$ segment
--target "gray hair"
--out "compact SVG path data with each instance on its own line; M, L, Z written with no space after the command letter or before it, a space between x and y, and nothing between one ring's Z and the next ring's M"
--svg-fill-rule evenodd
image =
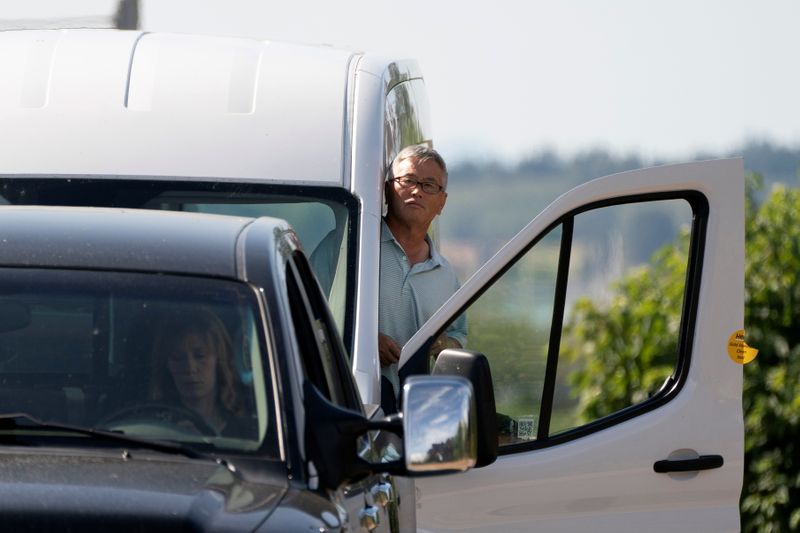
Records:
M446 163L442 157L437 151L426 144L420 144L416 145L411 145L404 148L399 152L388 169L386 180L388 181L394 178L394 167L404 160L414 158L421 162L432 161L436 163L443 171L443 186L446 190L448 174Z

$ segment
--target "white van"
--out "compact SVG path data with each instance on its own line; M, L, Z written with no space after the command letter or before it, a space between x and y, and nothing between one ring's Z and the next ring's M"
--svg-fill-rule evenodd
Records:
M401 374L423 373L426 347L457 316L467 311L470 327L469 347L484 352L493 366L500 436L498 461L463 475L418 480L417 526L424 530L587 531L734 531L739 529L738 504L743 472L742 369L727 354L730 336L743 327L743 169L740 159L649 168L593 180L559 197L470 279L403 349ZM381 402L377 345L379 235L385 171L394 154L407 145L433 141L424 82L416 63L321 47L309 47L245 39L98 30L67 31L13 31L0 33L0 196L8 204L57 204L164 209L286 218L309 255L332 229L340 242L338 256L329 259L329 303L348 351L364 405ZM568 304L578 300L583 260L598 252L578 244L577 235L602 236L609 211L622 212L637 227L663 204L678 205L687 229L685 284L677 289L680 310L667 321L676 346L659 387L635 392L630 403L594 416L575 415L576 401L561 389L574 362L559 359ZM507 337L492 342L504 352L502 357L474 342L482 326ZM415 505L403 504L399 527L413 530ZM512 323L522 324L520 338L500 327Z

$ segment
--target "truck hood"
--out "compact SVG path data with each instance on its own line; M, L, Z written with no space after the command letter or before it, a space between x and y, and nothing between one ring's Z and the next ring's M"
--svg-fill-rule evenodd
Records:
M91 454L83 452L44 453L27 449L0 450L0 515L7 530L62 530L71 531L100 530L113 531L252 531L264 522L289 489L285 473L260 471L258 480L254 481L222 465L211 462L142 452L131 454Z

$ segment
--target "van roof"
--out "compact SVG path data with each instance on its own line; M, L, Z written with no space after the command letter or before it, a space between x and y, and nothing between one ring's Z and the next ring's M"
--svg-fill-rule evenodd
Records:
M250 179L320 183L342 183L345 111L349 78L358 54L331 48L294 45L252 39L108 30L28 30L0 32L0 67L4 81L0 86L0 114L3 126L0 130L0 174L165 176L198 179Z

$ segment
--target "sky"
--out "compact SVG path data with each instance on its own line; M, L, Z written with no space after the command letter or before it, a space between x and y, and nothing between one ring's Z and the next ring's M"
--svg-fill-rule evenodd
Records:
M450 161L494 158L511 162L548 149L567 155L599 147L620 154L635 154L647 159L682 159L700 151L729 152L749 140L766 140L793 147L800 145L797 97L800 93L800 71L795 64L800 45L800 2L785 0L604 0L497 0L493 2L470 0L317 0L271 1L263 0L140 0L141 28L145 30L216 34L327 45L418 59L429 93L436 146ZM67 3L62 0L5 0L0 9L0 21L41 17L84 17L109 10L116 0L87 0Z

